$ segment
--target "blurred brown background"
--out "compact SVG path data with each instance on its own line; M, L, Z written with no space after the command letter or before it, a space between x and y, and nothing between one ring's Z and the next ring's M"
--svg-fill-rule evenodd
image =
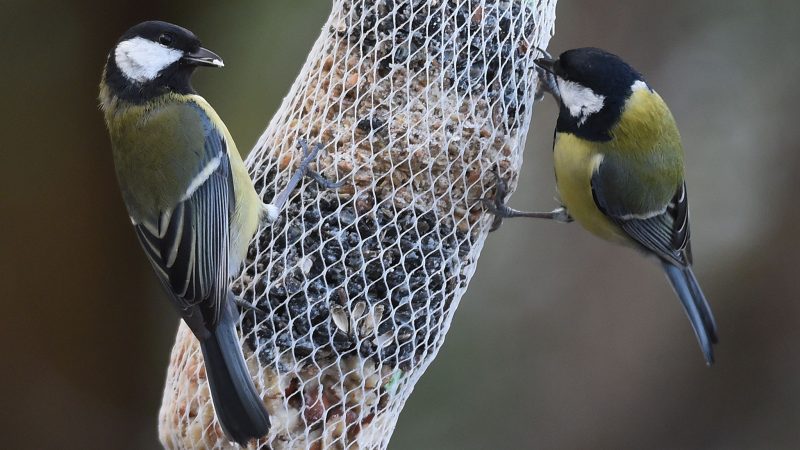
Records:
M619 53L642 71L668 101L682 129L687 154L697 272L718 316L721 338L715 367L706 369L685 316L657 266L634 253L594 239L577 226L511 220L490 237L470 289L461 304L445 346L417 388L400 419L391 449L800 449L800 281L797 267L800 176L800 128L797 124L800 8L795 0L754 1L565 0L560 3L552 52L590 44ZM329 10L327 0L241 1L32 2L0 1L0 93L2 113L0 275L0 335L4 362L0 374L0 447L11 449L157 449L156 418L169 351L178 320L165 301L148 301L162 295L130 229L116 185L107 139L96 99L96 87L106 53L124 30L142 19L159 18L188 26L225 59L226 69L197 75L195 85L224 118L243 151L250 149L295 77ZM554 205L550 145L556 110L549 99L537 108L520 189L511 202L515 207L544 209Z

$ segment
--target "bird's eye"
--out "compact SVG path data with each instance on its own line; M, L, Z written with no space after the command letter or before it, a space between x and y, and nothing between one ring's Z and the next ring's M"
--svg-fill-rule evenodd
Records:
M167 46L171 46L174 42L174 36L168 33L164 33L159 36L158 41L163 45Z

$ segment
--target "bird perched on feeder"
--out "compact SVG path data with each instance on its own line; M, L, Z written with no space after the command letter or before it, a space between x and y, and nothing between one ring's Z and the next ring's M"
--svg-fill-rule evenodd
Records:
M111 140L114 163L123 198L140 243L177 310L199 341L216 415L225 433L241 446L268 433L270 425L269 416L251 380L236 333L234 299L228 283L240 271L249 244L262 220L274 221L321 146L306 152L298 170L272 204L264 204L256 192L229 131L209 103L194 91L189 80L197 67L223 67L222 58L202 47L194 33L175 25L158 21L148 21L135 26L124 33L108 56L102 76L99 98Z
M560 106L554 141L554 161L557 189L563 206L550 212L524 212L509 208L503 203L507 193L506 184L499 178L494 200L484 199L484 203L495 216L494 230L499 226L503 218L514 217L546 218L563 222L576 221L589 231L604 239L636 248L659 259L688 316L708 365L713 363L713 344L717 343L717 327L709 305L692 270L688 200L684 175L684 153L677 125L664 100L647 84L642 75L616 55L596 48L579 48L564 52L555 60L548 55L535 61L539 69L541 87L553 94Z

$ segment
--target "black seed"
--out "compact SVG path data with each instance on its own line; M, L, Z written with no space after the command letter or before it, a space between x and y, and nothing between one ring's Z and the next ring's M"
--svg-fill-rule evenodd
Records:
M333 336L332 342L333 348L336 352L342 353L353 349L355 344L350 336L347 336L340 332L336 332Z
M361 356L367 358L376 356L377 346L372 341L367 339L368 340L362 340L359 345L358 349Z
M309 317L312 324L316 325L322 323L329 315L329 311L327 306L322 302L317 302L312 305L309 312Z
M305 314L307 307L306 299L298 296L291 299L288 303L288 308L290 316L298 317Z
M394 323L391 318L387 317L379 323L377 330L377 334L380 336L395 329Z
M394 200L374 192L369 207L358 213L353 200L345 201L307 182L299 195L294 195L276 223L266 229L248 253L248 273L255 285L234 287L249 302L255 294L256 304L265 314L246 314L241 327L248 345L257 352L261 364L275 366L281 353L307 359L310 365L315 355L357 354L394 367L411 368L440 338L443 316L449 310L456 289L466 281L460 265L471 261L472 237L457 230L451 216L438 217L436 211L407 208L396 212ZM528 72L520 40L533 34L530 5L498 0L481 1L482 23L472 20L477 3L449 0L434 3L422 0L366 0L350 3L342 35L369 61L373 61L379 74L386 77L392 64L399 64L398 73L429 71L431 59L438 59L444 66L445 85L491 99L499 114L505 114L510 128L517 127L528 98ZM355 302L367 302L371 311L378 303L386 309L374 332L385 340L387 332L393 339L379 350L374 338L358 339L356 329L346 335L333 324L330 308L337 304L351 310ZM387 130L386 111L375 111L356 119L360 132L369 133ZM272 163L268 172L255 171L256 186L268 202L275 196L275 177L277 164Z
M369 286L367 293L368 297L377 301L386 297L388 290L386 285L383 280L377 280Z
M308 356L313 352L316 347L311 341L307 335L306 336L295 341L292 349L294 353L295 357L302 358Z
M371 117L364 118L358 121L357 128L365 132L376 131L380 129L385 125L386 121L374 116L369 116Z

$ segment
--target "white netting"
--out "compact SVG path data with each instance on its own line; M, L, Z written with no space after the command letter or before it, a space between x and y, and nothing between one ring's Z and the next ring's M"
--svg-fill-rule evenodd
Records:
M400 412L416 381L435 357L474 269L491 220L475 200L494 193L493 166L514 187L532 109L536 77L533 60L547 44L554 28L555 0L334 0L332 12L301 73L247 162L258 190L267 202L285 185L300 158L299 139L325 144L314 167L329 179L347 181L339 191L324 190L306 178L273 225L263 228L250 249L248 262L233 290L259 310L241 312L242 344L257 388L261 391L273 424L269 435L250 448L386 448ZM182 324L173 351L160 418L161 441L168 448L233 448L215 421L197 341Z

